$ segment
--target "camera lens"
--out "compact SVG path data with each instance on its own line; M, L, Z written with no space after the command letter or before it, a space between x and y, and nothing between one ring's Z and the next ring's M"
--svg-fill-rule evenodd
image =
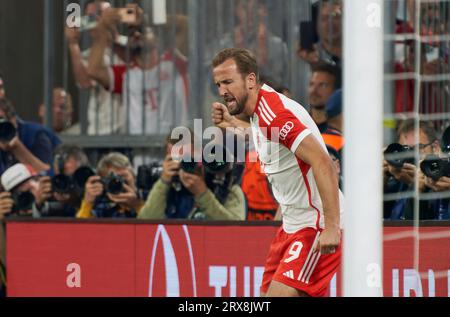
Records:
M421 162L420 167L422 171L425 175L426 176L434 180L438 180L442 175L442 162L440 158L438 156L434 155L429 155Z
M5 119L1 119L0 122L0 141L7 143L9 142L15 137L16 133L16 129L13 124Z
M384 152L385 159L390 165L395 167L400 168L406 163L410 163L414 164L414 156L413 149L408 146L402 145L398 143L393 143L388 146Z
M33 194L29 192L20 192L22 193L18 193L14 200L15 204L14 207L15 210L20 211L30 210L32 207L33 202L34 204L35 199Z
M81 166L83 167L80 167L74 172L73 177L75 184L79 189L83 189L89 177L93 176L96 174L95 173L90 167L86 166Z
M123 192L123 183L124 183L123 179L119 176L113 174L109 176L105 183L105 185L106 191L114 195L118 194L122 192Z
M227 172L231 168L234 157L230 153L223 145L219 144L210 144L205 147L203 159L203 164L208 172L213 173L220 173Z
M61 174L54 176L52 179L52 187L55 192L63 194L70 192L73 188L72 180L69 176L62 174Z
M188 173L195 173L196 169L198 165L198 163L193 161L181 161L180 166L180 168L184 171Z
M447 127L443 133L441 140L441 147L442 151L446 153L450 153L450 126L448 127Z
M206 170L207 169L209 172L214 173L219 173L227 171L229 166L229 163L222 161L212 161L214 162L206 163L204 165Z

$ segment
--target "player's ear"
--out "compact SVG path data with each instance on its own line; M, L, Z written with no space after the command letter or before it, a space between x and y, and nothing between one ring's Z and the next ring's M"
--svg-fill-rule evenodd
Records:
M246 79L247 81L247 86L249 89L253 89L256 85L257 83L257 79L255 73L251 73L249 74L248 74Z

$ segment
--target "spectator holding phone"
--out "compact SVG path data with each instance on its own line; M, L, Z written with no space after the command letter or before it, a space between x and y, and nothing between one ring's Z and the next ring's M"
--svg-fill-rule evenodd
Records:
M164 134L169 132L171 128L181 125L187 120L187 98L188 94L187 73L187 62L175 51L166 51L163 56L159 56L158 47L158 40L152 30L144 22L142 16L142 10L137 7L130 7L136 16L134 20L130 18L125 18L120 9L106 9L93 33L93 45L90 53L88 71L89 75L107 89L116 94L121 94L124 106L121 116L129 119L126 125L130 134ZM109 66L105 64L103 58L107 45L111 42L119 24L125 24L129 33L127 48L130 54L129 69L124 65L115 65ZM124 112L129 109L129 114Z
M98 135L111 134L123 130L125 121L121 114L122 104L120 96L112 94L96 81L91 78L88 73L88 60L90 53L90 48L82 51L80 47L80 42L82 35L82 31L88 31L91 38L95 32L92 28L100 19L102 12L111 7L110 3L106 1L98 1L87 4L85 11L85 15L82 20L82 29L74 27L66 27L65 32L65 36L67 41L75 82L80 89L88 89L90 93L88 104L88 122L87 133L90 135ZM119 38L117 32L106 45L103 56L103 63L108 66L113 64L120 65L124 64L120 45L116 43ZM69 131L70 134L76 134L80 131Z

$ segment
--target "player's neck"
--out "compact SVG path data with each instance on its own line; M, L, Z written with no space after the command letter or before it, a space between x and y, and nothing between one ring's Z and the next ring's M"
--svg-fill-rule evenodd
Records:
M261 85L256 85L254 89L249 93L248 99L245 106L245 110L244 112L247 116L251 117L255 111L256 106L258 99L259 94L261 87Z

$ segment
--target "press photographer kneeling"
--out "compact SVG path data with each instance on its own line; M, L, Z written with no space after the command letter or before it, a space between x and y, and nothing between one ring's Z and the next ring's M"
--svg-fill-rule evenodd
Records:
M138 194L135 183L135 177L132 166L129 160L124 154L113 152L103 157L98 163L97 168L97 175L90 176L86 182L84 196L81 206L77 214L77 218L100 218L104 217L125 218L134 218L139 212L144 203Z
M162 172L159 180L155 183L150 192L145 205L137 217L141 219L165 219L169 218L219 220L245 220L245 199L242 190L238 184L242 173L242 166L238 166L229 160L225 161L216 161L203 158L203 163L181 161L171 155L173 146L180 141L168 138L166 145L166 156L162 166ZM193 137L183 145L183 151L194 152L193 145ZM228 151L220 145L210 151L206 149L203 153L212 153L216 151ZM232 155L228 152L228 157Z

